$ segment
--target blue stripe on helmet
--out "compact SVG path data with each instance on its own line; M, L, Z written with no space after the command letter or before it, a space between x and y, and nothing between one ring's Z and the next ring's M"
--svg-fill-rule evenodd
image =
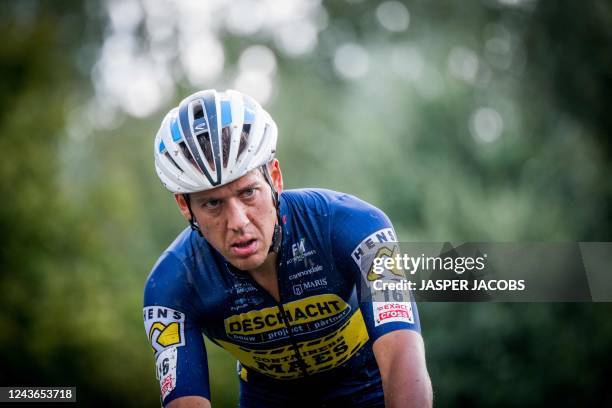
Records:
M219 185L221 182L221 178L222 172L221 168L220 147L219 143L220 139L220 134L217 122L217 111L215 99L215 95L214 91L204 92L203 97L205 116L208 122L210 138L213 149L213 156L215 164L215 168L217 177L216 181L210 180L212 185Z
M221 126L223 127L228 126L232 123L231 106L229 101L221 101Z
M163 153L165 149L166 149L164 144L162 140L159 145L159 153Z
M256 107L255 104L249 97L245 96L243 100L244 102L244 123L253 123L255 116L255 111Z
M177 118L173 118L171 121L171 132L173 141L176 142L180 141L182 137L179 130Z

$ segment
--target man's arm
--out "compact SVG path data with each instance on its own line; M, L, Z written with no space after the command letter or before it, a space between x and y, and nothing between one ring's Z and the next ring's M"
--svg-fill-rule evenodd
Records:
M186 266L173 254L166 252L156 264L145 285L143 315L146 336L154 352L156 375L159 382L162 405L170 406L173 401L187 396L207 402L207 405L192 405L194 400L187 399L181 407L201 406L208 407L210 396L206 350L193 301L197 299L188 283Z
M409 407L419 408L432 406L433 396L431 382L426 368L424 346L422 338L418 332L410 330L397 330L386 334L376 340L373 345L373 349L382 378L385 402L386 408Z
M184 397L181 397L174 400L169 403L165 408L210 408L211 404L209 400L203 397L193 396L188 396Z
M374 289L374 281L381 279L397 280L398 276L394 275L392 271L383 276L373 272L373 263L375 258L385 256L392 257L400 252L396 234L389 219L381 210L352 196L342 195L337 197L332 208L333 219L331 240L333 253L339 269L348 271L356 286L361 311L370 337L373 341L373 351L381 373L386 406L394 408L399 407L430 407L432 403L432 387L426 367L423 341L420 332L420 324L416 302L412 301L409 293L394 293L392 299L385 295L391 295Z

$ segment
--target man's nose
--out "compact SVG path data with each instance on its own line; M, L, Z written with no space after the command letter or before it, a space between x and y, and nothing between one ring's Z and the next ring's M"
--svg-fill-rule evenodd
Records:
M241 232L250 223L249 219L247 215L247 209L245 205L238 200L229 200L227 208L227 218L228 228L233 231L237 232Z

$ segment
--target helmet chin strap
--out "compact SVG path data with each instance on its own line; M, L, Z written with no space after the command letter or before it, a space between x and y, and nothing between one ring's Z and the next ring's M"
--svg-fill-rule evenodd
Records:
M200 237L204 237L199 226L196 221L193 213L191 207L190 198L189 194L183 194L183 197L186 201L190 216L189 223L192 230L197 232L198 233Z
M275 225L271 245L269 249L269 252L279 253L282 240L282 230L281 223L280 206L279 195L273 183L270 175L268 169L267 164L263 164L261 168L263 175L266 181L270 186L271 190L273 203L275 207L277 217L277 221Z

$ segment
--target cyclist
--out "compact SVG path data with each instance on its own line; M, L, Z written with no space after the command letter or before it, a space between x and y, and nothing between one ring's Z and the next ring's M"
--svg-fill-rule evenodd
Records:
M372 279L372 261L382 248L395 250L397 241L390 221L382 211L354 197L324 189L283 190L281 170L275 155L278 128L268 113L253 99L239 92L207 90L190 95L166 115L157 134L154 149L156 171L164 186L173 193L180 210L190 224L158 259L145 285L143 312L146 332L155 354L162 404L169 407L210 407L207 359L202 334L237 357L241 407L331 406L380 407L431 406L431 386L426 367L417 309L412 299L374 301L368 289Z

